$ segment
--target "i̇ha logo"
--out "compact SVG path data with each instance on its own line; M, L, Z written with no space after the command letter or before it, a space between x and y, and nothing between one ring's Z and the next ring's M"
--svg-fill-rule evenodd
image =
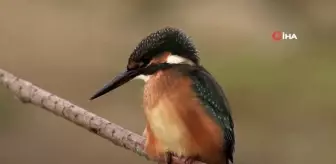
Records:
M298 39L295 33L290 33L278 31L276 31L272 33L272 39L276 41L285 40L295 40L293 39L297 40Z

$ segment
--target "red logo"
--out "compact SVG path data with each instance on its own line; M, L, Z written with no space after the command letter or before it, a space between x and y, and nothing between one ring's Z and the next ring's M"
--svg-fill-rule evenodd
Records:
M282 40L282 32L280 31L276 31L272 33L272 39L276 41Z

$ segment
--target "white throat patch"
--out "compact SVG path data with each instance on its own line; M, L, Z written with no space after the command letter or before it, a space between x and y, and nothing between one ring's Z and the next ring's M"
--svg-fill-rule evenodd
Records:
M151 75L139 75L134 78L136 79L142 80L146 82L149 80L150 76Z

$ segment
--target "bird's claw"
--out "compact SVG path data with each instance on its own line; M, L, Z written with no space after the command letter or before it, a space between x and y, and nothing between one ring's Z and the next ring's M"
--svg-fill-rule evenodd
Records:
M165 152L164 157L165 163L168 164L172 164L173 162L173 156L177 156L178 155L172 152L168 151L169 152ZM191 156L192 157L188 156L190 157L186 156L180 156L180 157L185 159L184 162L186 164L192 164L196 161L198 160L198 155L197 157Z
M197 158L199 157L192 157L188 156L190 157L182 157L185 158L184 163L187 164L192 164L199 159Z
M164 157L166 164L172 164L172 158L174 154L171 152L169 151L165 153L164 156Z

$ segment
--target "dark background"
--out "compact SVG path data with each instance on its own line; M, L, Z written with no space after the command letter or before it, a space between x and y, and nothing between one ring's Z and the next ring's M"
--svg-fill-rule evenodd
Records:
M336 89L336 64L335 47L336 17L335 2L329 1L297 0L288 1L260 0L251 1L247 0L230 1L226 0L210 1L175 0L167 1L144 0L124 1L99 0L95 1L79 0L0 0L0 67L68 100L135 132L142 133L144 126L144 117L141 105L143 81L133 82L93 102L87 100L93 93L125 67L129 55L140 40L151 32L168 25L181 28L192 37L201 54L201 62L216 78L224 88L231 104L236 125L236 137L237 143L235 157L236 164L336 164L335 148L336 144L336 103L335 99ZM0 164L56 164L151 163L146 160L43 110L31 105L24 105L15 100L10 92L0 86ZM277 30L296 33L298 40L273 41L271 37L272 32Z

